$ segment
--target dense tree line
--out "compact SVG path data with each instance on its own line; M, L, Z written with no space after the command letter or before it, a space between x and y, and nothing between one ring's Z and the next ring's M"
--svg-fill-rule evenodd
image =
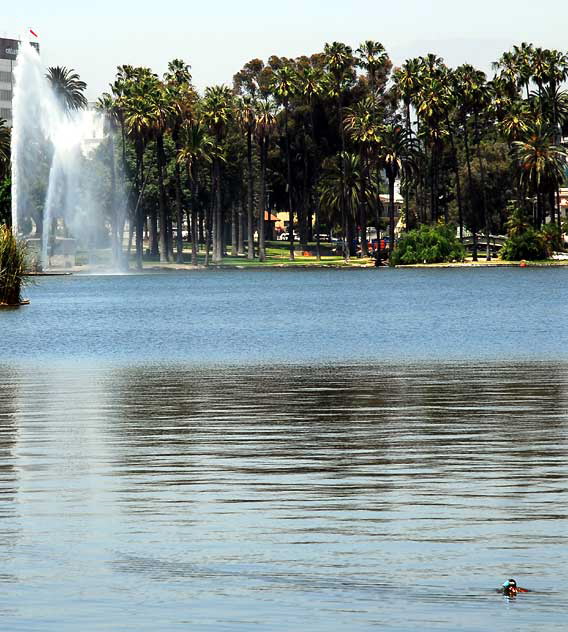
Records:
M173 59L162 78L148 68L120 66L109 91L100 98L97 106L105 113L110 134L99 150L107 165L108 211L114 255L120 258L125 218L130 226L129 250L134 249L138 267L142 266L145 234L148 238L150 255L165 261L183 261L184 238L191 243L191 261L196 264L198 250L205 248L206 261L220 262L231 246L231 253L265 259L265 209L287 210L289 217L289 252L294 259L297 232L302 250L314 239L319 258L319 235L324 227L341 235L346 259L354 254L357 239L361 255L367 255L366 227L388 228L389 244L395 244L395 185L399 181L403 198L401 225L405 230L436 223L454 224L461 239L468 230L473 237L475 260L478 234L502 233L508 228L526 224L536 230L561 223L559 189L566 178L567 151L562 139L568 131L568 94L562 89L568 76L568 58L566 54L521 43L495 61L493 78L467 64L451 69L435 54L414 58L395 68L381 43L367 40L355 50L340 42L326 44L323 51L295 59L273 56L266 61L253 59L234 75L232 86L210 86L200 95L193 85L189 64ZM82 88L76 75L66 77L52 68L50 79L73 107L81 107ZM117 182L127 181L128 218L119 216ZM0 136L0 164L6 163L4 136ZM380 193L388 193L388 204L383 208Z

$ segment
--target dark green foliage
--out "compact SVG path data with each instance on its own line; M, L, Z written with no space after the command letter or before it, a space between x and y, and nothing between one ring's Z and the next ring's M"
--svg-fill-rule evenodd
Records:
M11 225L11 179L8 176L0 181L0 224Z
M540 234L547 246L550 256L553 252L563 250L563 240L561 231L556 224L546 224L541 228Z
M508 238L500 252L501 259L509 261L530 260L542 260L548 258L552 251L549 243L544 236L542 232L538 232L532 227L520 234L516 234Z
M2 225L0 228L0 304L9 305L19 305L21 302L21 288L23 284L25 276L29 270L29 263L25 244L17 240L8 226Z
M465 254L465 250L457 238L453 227L444 225L423 226L419 229L410 231L401 238L396 249L393 253L391 259L392 265L408 265L420 263L437 263L457 261L463 261Z

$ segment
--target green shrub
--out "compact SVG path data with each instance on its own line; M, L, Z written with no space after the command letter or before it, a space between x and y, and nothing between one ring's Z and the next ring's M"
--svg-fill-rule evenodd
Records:
M504 244L500 251L500 258L507 261L532 260L540 260L548 258L551 254L552 250L549 243L542 232L537 232L532 227L520 234L509 237Z
M0 304L17 305L21 303L21 288L25 281L25 276L29 271L29 265L26 247L24 243L17 240L12 233L11 229L4 225L0 225Z
M391 257L391 265L409 265L419 263L438 263L456 261L463 261L465 254L464 248L457 238L452 227L445 225L423 226L419 229L410 231L401 237L397 247Z
M540 234L547 245L549 252L549 257L554 252L563 250L564 246L561 231L556 223L550 223L544 225L541 230Z

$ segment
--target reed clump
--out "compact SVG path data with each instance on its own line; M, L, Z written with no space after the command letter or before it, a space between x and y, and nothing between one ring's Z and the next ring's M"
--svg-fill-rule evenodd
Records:
M8 305L12 306L22 304L21 290L25 284L30 268L30 264L26 244L15 237L9 227L5 225L0 225L0 305Z

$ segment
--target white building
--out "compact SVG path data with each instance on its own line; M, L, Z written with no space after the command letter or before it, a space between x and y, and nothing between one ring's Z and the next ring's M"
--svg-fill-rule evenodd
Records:
M19 40L0 37L0 118L5 119L10 128L12 124L12 102L14 82L14 77L13 73L20 42ZM39 47L37 43L32 43L33 46Z

